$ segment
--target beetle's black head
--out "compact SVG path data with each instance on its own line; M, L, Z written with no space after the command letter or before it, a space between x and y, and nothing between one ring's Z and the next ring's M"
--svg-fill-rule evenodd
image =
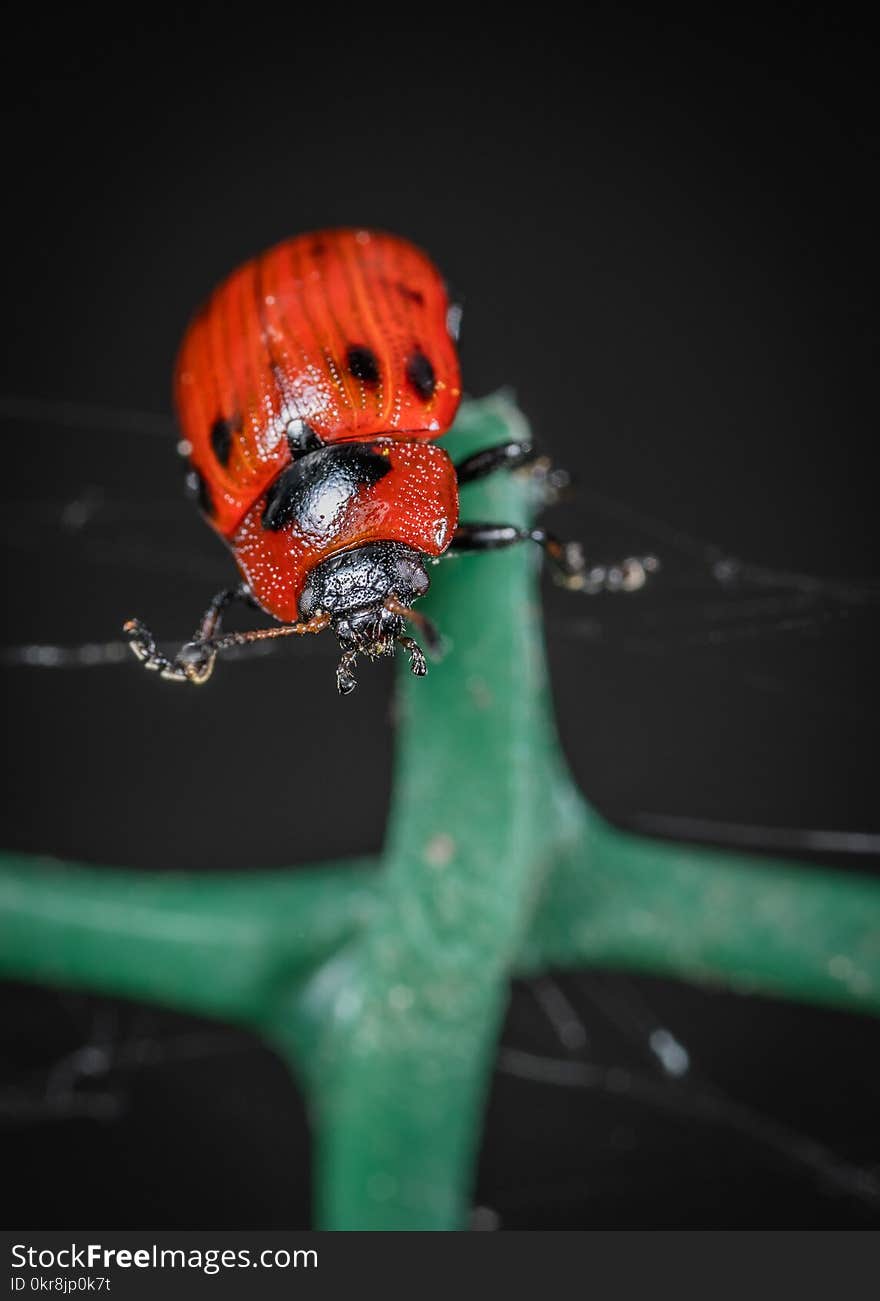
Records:
M426 671L424 656L416 643L405 635L404 617L414 602L428 590L429 579L419 553L404 544L393 542L378 542L364 545L326 559L309 572L299 602L299 617L306 620L323 611L331 616L331 626L336 634L343 652L337 673L337 684L341 694L348 694L357 685L351 669L359 653L373 658L392 654L398 641L410 651L412 672L422 676Z

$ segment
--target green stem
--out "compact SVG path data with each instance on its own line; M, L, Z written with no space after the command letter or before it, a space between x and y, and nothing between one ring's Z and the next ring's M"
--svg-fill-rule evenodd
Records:
M0 857L0 972L12 978L157 1002L181 1010L259 1025L290 979L299 978L333 952L368 916L375 899L375 872L362 865L332 865L293 872L188 875L86 867L6 854Z
M804 864L655 841L614 829L594 814L586 812L578 847L560 862L537 911L522 960L527 969L592 965L621 967L705 983L724 983L732 988L871 1012L880 1012L880 881Z

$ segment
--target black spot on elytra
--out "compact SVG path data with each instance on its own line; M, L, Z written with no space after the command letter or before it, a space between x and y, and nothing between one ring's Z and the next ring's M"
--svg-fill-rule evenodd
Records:
M330 531L341 510L364 489L376 483L391 470L390 460L365 444L325 446L296 460L281 473L269 490L262 516L262 525L269 530L276 531L295 523L303 532L323 535Z
M188 496L197 502L201 510L207 515L214 515L214 505L210 487L201 473L196 468L191 468L187 474L185 483Z
M433 395L436 385L436 376L430 360L418 349L407 359L406 370L407 379L422 400L429 400Z
M310 248L311 255L316 258L321 258L326 254L327 250L326 244L322 241L318 240L313 242Z
M347 363L348 369L352 376L368 384L375 384L379 382L380 377L378 361L373 351L368 347L361 345L352 345L347 352Z
M286 429L286 436L291 455L295 459L303 455L316 450L322 446L322 441L313 428L302 419L297 418L288 422Z
M231 452L233 434L235 430L235 425L224 417L220 415L214 422L210 431L210 438L212 449L217 460L225 468L228 464Z
M414 290L402 282L397 282L396 288L403 298L419 305L424 305L424 296L421 291Z

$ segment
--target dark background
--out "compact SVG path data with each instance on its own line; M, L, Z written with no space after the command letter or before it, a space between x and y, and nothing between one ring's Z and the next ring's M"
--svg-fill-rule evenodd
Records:
M577 489L553 520L601 559L654 549L665 567L651 590L627 600L546 593L548 640L562 737L578 782L602 811L627 825L654 815L781 828L880 833L876 799L876 301L876 44L847 17L801 8L782 29L716 17L711 28L651 18L591 17L583 34L562 23L481 30L450 13L441 31L382 30L377 11L328 11L320 29L254 9L109 31L82 17L7 32L3 395L8 646L114 640L123 619L137 613L170 639L187 637L208 594L232 572L222 549L181 495L173 432L161 437L173 355L190 312L217 279L250 254L291 233L333 224L382 225L431 251L465 305L462 355L468 392L513 386L543 445L573 473ZM476 1193L482 1227L865 1225L880 1222L875 1074L880 1034L869 1019L595 973L515 988L504 1045L564 1057L547 1011L562 992L587 1034L575 1057L632 1070L647 1082L638 1098L531 1083L496 1072ZM223 668L206 692L167 690L128 663L74 671L27 669L8 656L5 846L101 863L165 869L283 866L375 850L382 841L392 743L388 666L362 673L357 696L342 702L333 691L333 647L318 644ZM308 1217L308 1142L301 1105L280 1064L246 1035L146 1008L9 985L4 996L0 1117L16 1222L49 1226L303 1226ZM669 1111L648 1033L661 1024L687 1047L698 1086L723 1102ZM706 545L760 567L828 581L717 583ZM849 1193L802 1141L806 1136L859 1170ZM841 870L876 871L877 857L838 855ZM308 763L299 746L322 737Z

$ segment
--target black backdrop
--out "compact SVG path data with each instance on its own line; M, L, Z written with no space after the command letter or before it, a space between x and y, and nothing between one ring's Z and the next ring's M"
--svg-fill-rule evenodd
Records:
M171 359L189 313L216 280L244 257L292 232L341 223L386 226L428 248L466 305L461 356L470 393L512 384L540 439L581 485L554 520L601 558L653 548L665 564L654 590L626 603L546 594L548 637L561 732L576 777L601 810L624 823L646 815L875 833L876 622L872 602L720 590L689 536L771 569L856 580L872 578L876 484L868 452L875 422L877 228L873 42L850 22L805 9L783 29L716 18L711 29L655 18L592 18L576 35L561 19L483 31L450 14L442 31L382 30L375 12L327 14L321 27L247 10L106 28L84 16L9 30L6 50L4 449L9 645L110 640L134 612L171 637L187 635L206 596L231 571L222 550L180 494L174 446L134 413L168 413ZM111 864L161 868L278 866L373 850L381 843L391 750L390 672L377 665L344 702L332 690L332 648L294 651L226 669L205 693L167 691L132 665L67 672L7 666L6 846ZM584 1024L592 1058L652 1070L644 1033L661 1022L686 1044L699 1077L786 1130L667 1115L649 1104L495 1077L477 1191L483 1223L507 1227L877 1223L878 1200L838 1193L797 1155L794 1130L864 1168L879 1160L871 1070L880 1042L871 1020L603 975L561 977L560 987ZM246 1036L143 1008L9 985L0 1040L8 1062L0 1105L18 1222L55 1226L289 1225L307 1222L308 1144L300 1105L279 1064ZM515 989L504 1042L554 1049L544 986ZM70 1097L64 1062L85 1044L96 1054ZM325 738L308 764L296 748L303 736ZM844 855L841 868L871 872L877 859ZM83 428L82 414L56 402L101 408ZM626 503L627 521L591 493ZM345 788L347 818L335 813L334 793Z

